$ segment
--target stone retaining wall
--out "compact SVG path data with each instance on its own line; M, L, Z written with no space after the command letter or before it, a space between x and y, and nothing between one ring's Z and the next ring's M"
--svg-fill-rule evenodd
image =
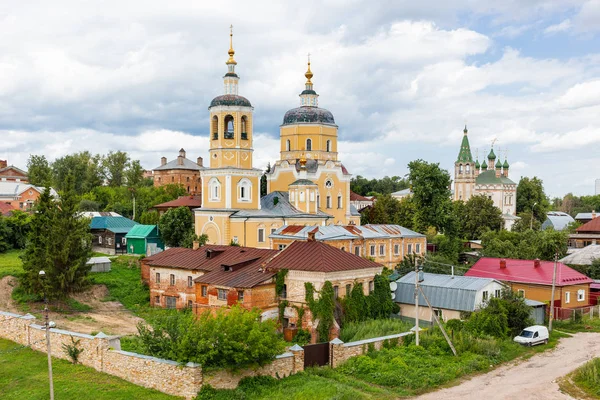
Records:
M405 336L413 334L413 332L406 332L398 334L352 342L345 343L338 339L331 340L330 362L332 367L335 368L345 361L352 357L364 354L372 347L376 350L380 350L382 347L385 341L395 342L395 344L401 344Z

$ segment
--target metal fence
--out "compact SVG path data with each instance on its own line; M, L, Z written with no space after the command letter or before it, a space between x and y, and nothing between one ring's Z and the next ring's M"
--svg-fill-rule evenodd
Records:
M574 320L586 317L593 318L600 318L600 305L596 305L594 306L589 306L571 309L567 308L554 307L554 320Z

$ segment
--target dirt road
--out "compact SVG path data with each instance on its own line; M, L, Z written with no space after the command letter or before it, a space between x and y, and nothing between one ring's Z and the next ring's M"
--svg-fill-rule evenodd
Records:
M530 360L513 363L500 367L489 373L475 377L457 386L437 391L418 397L420 400L487 399L541 399L547 400L556 399L569 399L573 398L560 392L556 379L566 375L592 358L600 356L600 333L578 333L569 338L562 339L555 349L535 355Z

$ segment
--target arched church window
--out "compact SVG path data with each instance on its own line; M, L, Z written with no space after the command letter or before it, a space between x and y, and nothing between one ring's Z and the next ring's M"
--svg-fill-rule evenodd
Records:
M213 115L211 127L212 135L213 135L212 138L213 140L217 140L218 138L218 117Z
M286 142L286 151L288 151L289 152L291 148L291 143L289 139Z
M247 132L247 118L246 116L242 116L241 121L241 138L242 140L246 140L248 139Z
M227 139L234 139L234 120L232 116L231 115L227 115L224 120L224 138Z
M307 139L306 142L306 150L308 151L312 151L312 141L311 139Z
M212 201L216 201L220 200L221 185L217 178L212 178L209 182L209 200Z
M330 179L325 182L325 187L327 188L331 188L333 185L333 183Z
M463 172L463 166L461 163L459 166L459 174L462 174Z
M246 201L244 202L251 201L251 199L252 183L247 179L243 178L238 184L238 201Z
M331 141L329 140L327 140L326 145L326 152L330 152L331 150Z
M469 174L470 172L470 166L468 163L466 166L466 173Z

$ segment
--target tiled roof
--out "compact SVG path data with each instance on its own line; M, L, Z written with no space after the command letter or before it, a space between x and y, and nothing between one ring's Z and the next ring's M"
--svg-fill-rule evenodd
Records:
M329 272L346 271L373 268L382 268L381 265L369 260L331 246L319 241L294 241L271 260L265 267L269 270L277 270L282 269L321 272Z
M490 258L484 257L475 263L464 276L471 276L496 279L502 281L528 283L544 285L552 285L554 262L550 261L539 261L540 265L536 268L533 260L506 259L506 268L500 268L500 258ZM557 265L556 285L561 286L590 283L593 281L590 278L559 262Z
M577 228L576 231L579 233L600 233L600 217L597 217Z
M134 226L139 224L134 221L124 217L120 216L102 216L100 217L92 217L90 224L90 229L104 229L116 233L127 233Z
M496 177L496 170L485 170L479 174L476 178L476 184L504 184L515 185L517 184L505 176Z
M139 224L132 227L127 234L125 238L146 238L152 235L154 230L154 237L158 236L156 231L158 226L154 225L143 225Z
M175 208L183 206L193 208L201 207L202 203L201 196L181 196L177 199L156 205L152 208Z
M189 170L195 170L199 171L205 169L205 167L200 166L195 162L184 157L183 160L183 165L178 165L178 158L168 162L164 165L159 166L153 169L155 171L168 170L178 169Z

